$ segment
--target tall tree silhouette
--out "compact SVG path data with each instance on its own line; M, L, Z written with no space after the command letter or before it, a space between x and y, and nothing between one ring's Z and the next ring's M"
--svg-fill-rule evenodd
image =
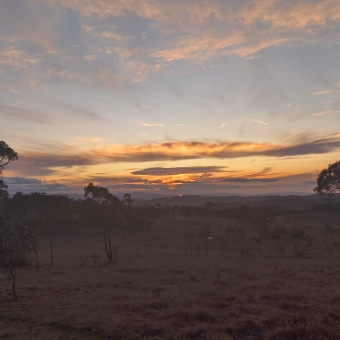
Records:
M115 196L110 193L107 188L93 185L93 183L89 183L87 187L84 188L84 197L89 200L91 200L97 205L97 209L99 216L95 219L100 223L103 230L103 237L105 249L106 254L110 262L113 262L116 253L112 245L111 238L111 229L113 224L118 222L121 212L122 205L119 199Z
M3 267L9 268L9 272L12 278L12 292L15 300L19 300L16 290L16 267L20 266L25 264L33 248L33 244L35 243L35 235L33 231L23 219L19 215L12 212L9 203L8 205L9 197L6 190L7 188L2 179L0 179L0 266ZM3 141L0 141L0 177L2 174L2 170L10 163L18 159L18 154Z

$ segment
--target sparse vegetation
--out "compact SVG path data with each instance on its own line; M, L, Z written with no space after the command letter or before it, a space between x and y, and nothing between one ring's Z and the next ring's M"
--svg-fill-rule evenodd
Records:
M115 242L120 245L120 257L115 267L107 266L108 260L103 250L101 234L92 235L86 231L71 235L65 233L63 228L55 234L55 249L58 259L53 267L49 267L49 234L41 234L39 257L40 267L38 272L28 266L20 268L20 287L19 296L24 310L16 309L8 297L10 291L5 284L0 293L0 321L8 331L1 334L23 339L31 324L43 329L43 338L84 339L103 339L111 337L117 339L204 339L275 339L283 334L315 334L316 338L323 339L325 334L331 336L340 332L337 320L340 316L338 310L340 298L338 292L337 281L340 277L340 267L333 261L336 253L320 252L324 239L325 228L322 216L314 213L301 216L299 221L279 219L269 226L273 250L270 258L255 251L249 256L242 256L241 249L252 243L257 232L250 223L233 220L229 220L229 229L225 227L225 218L214 218L207 221L199 218L173 217L157 220L152 234L139 230L126 234L124 230L113 230ZM207 259L204 252L200 258L193 248L193 255L186 256L183 247L183 239L198 240L203 231L207 234L210 227L209 235L227 234L233 230L244 230L231 237L234 253L225 252L222 258L218 235L212 238ZM314 240L307 253L305 237L308 233ZM298 258L296 253L294 239L289 239L292 229L297 240ZM278 247L282 246L281 242L285 243L284 258ZM330 219L329 225L336 226L335 220ZM182 228L189 223L191 230ZM53 314L45 309L53 307ZM37 333L32 332L31 338L37 337ZM299 226L305 226L302 234ZM306 254L314 259L304 258ZM286 227L278 227L284 222ZM163 241L167 240L166 250ZM337 233L332 235L337 240ZM5 282L5 275L0 282Z

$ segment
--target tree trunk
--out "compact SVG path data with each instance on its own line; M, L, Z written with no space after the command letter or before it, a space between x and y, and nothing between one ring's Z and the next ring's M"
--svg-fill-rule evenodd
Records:
M107 234L108 238L109 251L110 257L110 262L112 262L112 255L113 257L112 253L112 249L110 235L110 231L107 232L108 236Z
M52 232L50 232L50 263L52 267L53 265L53 247Z
M105 249L106 254L110 262L112 262L112 250L110 237L110 233L108 231L108 240L107 242L106 233L104 229L103 230L103 234Z
M19 301L19 300L16 290L16 277L13 266L12 264L10 267L10 273L13 279L12 284L12 291L15 301Z
M36 272L38 272L39 268L38 254L37 249L35 244L34 248L35 256L36 268Z

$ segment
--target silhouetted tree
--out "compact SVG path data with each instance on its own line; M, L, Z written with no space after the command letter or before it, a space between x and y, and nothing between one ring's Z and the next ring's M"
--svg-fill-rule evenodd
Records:
M84 188L84 197L93 199L96 203L101 204L109 204L112 199L113 201L114 197L110 192L109 192L107 188L98 186L94 186L93 183L89 183L89 185L88 186Z
M290 233L288 229L284 226L275 225L272 231L272 238L274 239L276 248L281 255L284 256L290 239Z
M18 296L16 290L16 267L26 265L28 258L36 243L34 231L19 217L15 216L8 216L4 222L0 225L1 242L0 263L2 267L9 268L10 274L12 277L12 292L15 300L18 300Z
M131 194L127 193L125 194L124 194L122 199L121 202L123 206L124 210L124 216L125 220L129 223L131 223L132 215L132 206L133 200L131 196Z
M84 189L84 198L93 200L97 205L97 213L96 220L101 224L103 231L103 235L105 250L107 257L111 263L117 255L116 247L113 246L111 240L111 232L112 224L116 222L119 218L119 214L121 213L121 203L118 198L110 193L106 187L95 186L91 183L86 187Z
M0 141L0 176L2 173L2 171L5 167L7 165L11 162L12 162L18 159L18 154L3 141Z
M313 191L321 196L326 197L326 199L330 201L336 198L340 198L340 160L332 164L329 164L328 168L322 170L319 174L317 180L317 187Z
M15 300L19 300L16 290L16 268L26 264L29 256L35 243L35 236L33 231L23 219L17 214L13 213L9 204L9 196L6 190L8 188L0 177L0 266L4 268L9 268L9 271L12 278L12 292ZM2 175L2 171L9 163L18 159L18 154L4 142L0 140L0 176Z
M211 246L212 239L210 225L208 222L207 226L203 227L201 231L198 236L201 242L201 244L205 252L206 258L208 257L208 251L210 250Z
M308 249L312 246L313 242L313 237L307 234L301 229L299 229L291 228L290 233L290 237L292 241L297 258L298 257L302 257Z
M185 246L185 250L189 249L190 251L191 257L193 256L192 245L193 245L194 235L191 228L189 228L187 233L184 236Z

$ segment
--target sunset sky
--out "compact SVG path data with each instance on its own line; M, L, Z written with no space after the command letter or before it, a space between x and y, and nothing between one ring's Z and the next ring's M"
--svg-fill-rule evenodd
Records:
M141 192L172 195L187 194L221 194L312 193L319 170L340 159L340 0L62 0L0 0L0 138L18 152L20 159L3 170L10 191L80 194L89 182L109 188L112 193Z

